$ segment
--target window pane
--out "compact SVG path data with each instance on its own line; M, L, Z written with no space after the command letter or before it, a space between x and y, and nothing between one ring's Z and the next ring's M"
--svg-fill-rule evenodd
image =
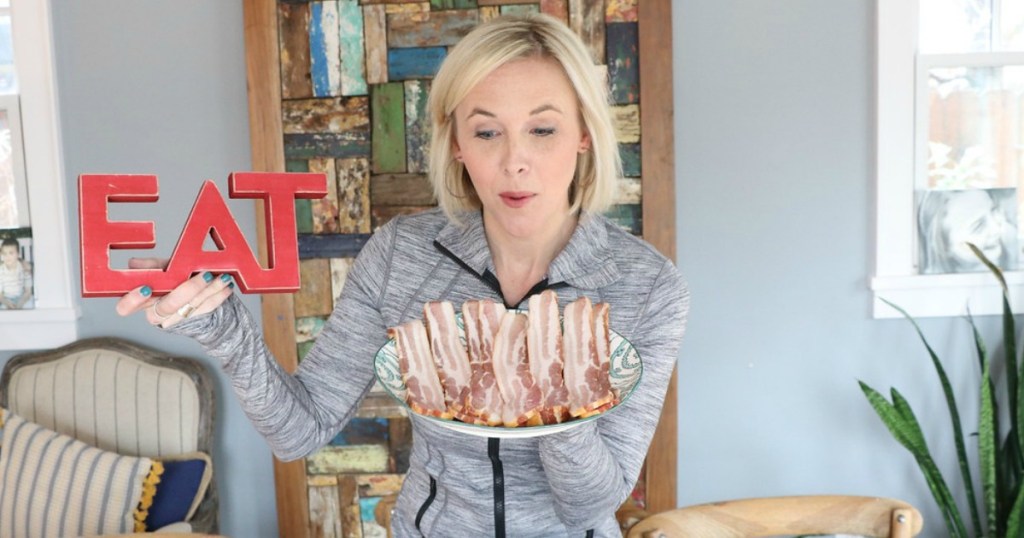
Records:
M15 228L19 227L17 179L14 172L12 135L7 112L0 109L0 229Z
M967 68L937 68L929 71L927 163L927 180L918 193L919 268L922 273L985 271L963 243L968 240L975 243L1005 269L1017 269L1020 257L1019 245L1024 245L1024 237L1018 229L1018 215L1024 214L1021 204L1024 191L1024 66Z
M1020 0L920 0L920 32L919 37L920 53L927 54L1015 51L1024 51L1024 3Z
M12 94L17 92L17 81L14 66L13 48L11 34L11 20L10 16L0 16L0 94Z

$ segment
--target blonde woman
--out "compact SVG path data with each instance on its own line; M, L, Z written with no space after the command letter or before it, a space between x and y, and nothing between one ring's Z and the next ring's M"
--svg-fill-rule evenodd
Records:
M333 314L294 376L284 373L269 353L250 314L231 294L227 281L207 273L191 279L158 301L145 286L124 296L117 307L122 314L143 311L151 323L197 339L222 364L246 412L280 459L289 460L309 455L331 440L347 423L374 382L373 356L386 340L386 328L420 317L425 302L447 300L459 307L466 300L488 298L519 308L530 295L555 288L562 306L582 296L611 304L610 327L632 342L645 362L642 380L630 399L614 412L570 430L537 438L504 439L467 436L413 415L413 444L407 473L392 521L394 536L621 536L613 513L632 491L655 429L684 330L689 296L677 268L652 248L599 215L610 202L620 167L605 93L582 43L565 25L544 15L499 18L475 29L452 50L433 83L430 105L433 132L430 176L441 208L395 219L375 233L355 262Z

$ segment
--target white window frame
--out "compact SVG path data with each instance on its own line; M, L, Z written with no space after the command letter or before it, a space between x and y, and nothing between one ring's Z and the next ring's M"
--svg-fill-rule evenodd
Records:
M883 299L893 302L915 317L964 315L968 310L977 315L1002 313L1002 293L992 273L919 275L915 263L915 174L926 174L916 166L922 145L915 142L927 132L927 117L916 116L915 104L923 99L915 93L928 68L940 65L1001 65L1005 63L1024 63L1024 54L998 54L930 55L920 62L917 57L918 21L918 0L885 0L877 3L876 126L876 254L874 275L870 280L874 318L900 317L900 313L885 303ZM1024 312L1024 270L1004 273L1010 292L1010 303L1014 312Z
M21 128L31 221L33 250L33 277L34 309L0 312L0 350L40 349L56 347L77 340L80 309L73 293L70 255L73 249L68 239L66 192L62 149L60 136L50 0L13 0L11 4L12 36L22 123Z

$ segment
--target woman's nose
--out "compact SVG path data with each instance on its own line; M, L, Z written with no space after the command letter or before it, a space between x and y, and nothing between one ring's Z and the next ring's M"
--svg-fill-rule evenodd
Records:
M524 174L529 170L527 150L522 140L515 136L509 135L506 140L505 152L502 165L504 173L511 176L516 176Z

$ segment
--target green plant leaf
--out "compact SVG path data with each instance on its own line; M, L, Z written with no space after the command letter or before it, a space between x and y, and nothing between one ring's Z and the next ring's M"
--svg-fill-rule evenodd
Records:
M945 480L931 456L917 420L910 406L896 389L892 389L893 403L862 381L859 381L860 386L871 405L897 441L911 452L917 463L936 502L943 514L949 535L954 538L969 538L956 503Z
M898 311L911 323L925 347L931 359L940 381L953 429L953 437L956 449L960 471L964 484L973 484L969 463L966 452L965 439L962 428L957 405L950 381L937 355L928 342L916 321L903 309L890 301L883 299L881 300ZM972 507L974 497L972 485Z
M982 443L987 438L992 440L991 452L993 477L991 485L998 512L1000 493L1004 485L1005 478L1002 473L1005 468L1004 462L1004 453L1000 448L998 442L999 422L998 417L998 404L994 397L986 398L984 389L982 395L982 406L979 419L979 430L984 428L986 421L994 435L987 437L983 432L979 431L979 453L983 453L984 449ZM975 345L977 351L983 386L987 386L990 397L995 394L994 384L990 375L987 348L982 338L969 308L967 318L973 334ZM965 487L967 500L969 506L976 536L982 536L982 531L977 501L973 484L967 483ZM980 459L984 500L988 507L988 491L984 490L987 470L984 459ZM986 416L985 402L989 402ZM987 513L992 513L990 509Z
M987 358L983 358L983 370L980 390L981 394L978 443L979 451L979 462L984 502L987 519L987 536L999 536L999 511L997 503L997 487L996 483L997 463L998 432L995 428L994 413L994 397L990 381L990 364Z
M1009 514L1007 525L1007 532L1006 536L1009 538L1024 538L1024 527L1022 527L1022 513L1024 513L1024 488L1020 488Z

